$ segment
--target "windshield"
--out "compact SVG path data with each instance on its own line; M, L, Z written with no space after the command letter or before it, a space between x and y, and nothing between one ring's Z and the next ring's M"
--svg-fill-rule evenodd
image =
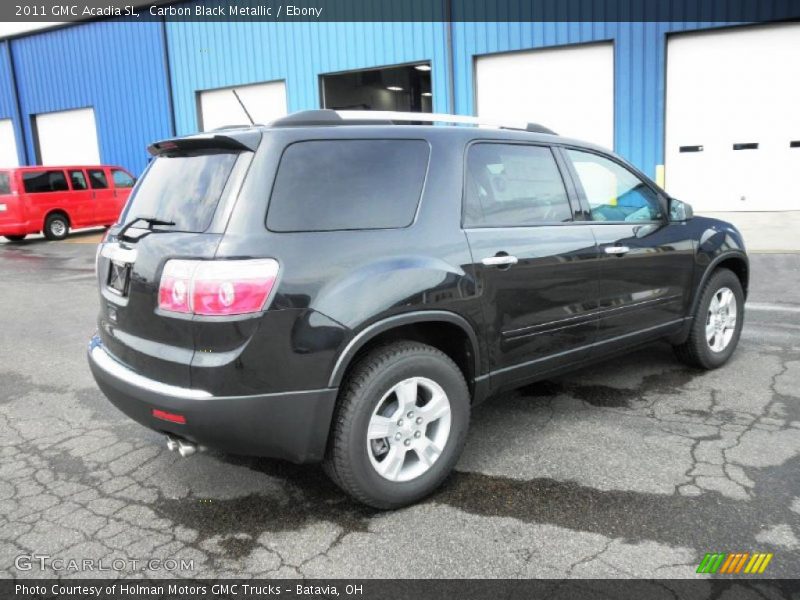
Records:
M178 231L201 232L207 230L238 155L234 153L216 153L212 154L185 156L159 156L151 164L131 197L123 220L125 224L137 217L146 217L174 223L170 228Z

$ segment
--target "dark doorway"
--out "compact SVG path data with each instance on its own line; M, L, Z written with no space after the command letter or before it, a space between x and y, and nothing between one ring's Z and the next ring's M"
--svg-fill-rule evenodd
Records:
M431 67L429 63L346 72L322 76L321 80L323 108L339 110L376 110L410 112L432 112Z

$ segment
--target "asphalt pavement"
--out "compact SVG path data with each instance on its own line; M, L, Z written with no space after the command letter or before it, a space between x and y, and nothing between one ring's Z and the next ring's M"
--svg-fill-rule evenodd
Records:
M98 304L93 271L96 233L57 244L38 240L0 247L0 576L281 577L692 577L707 552L767 552L775 554L764 576L800 578L800 261L800 254L753 254L752 281L741 344L729 365L714 372L700 372L680 366L665 343L492 399L475 409L466 450L454 473L439 492L417 506L390 512L375 511L352 502L325 478L320 468L206 452L184 459L166 449L163 438L122 416L96 388L85 361L85 345L94 331ZM17 557L43 553L57 559L126 560L123 570L85 572L32 565ZM163 559L160 570L143 570L129 560Z

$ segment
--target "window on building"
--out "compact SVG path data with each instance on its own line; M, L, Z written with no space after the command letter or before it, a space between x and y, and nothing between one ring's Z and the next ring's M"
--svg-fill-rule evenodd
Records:
M267 227L274 231L330 231L334 230L395 228L409 226L414 219L423 187L430 149L424 140L376 140L339 140L299 142L289 146L281 158L268 210Z
M26 193L43 193L69 190L68 185L63 171L57 170L48 170L46 171L31 171L23 173L23 185Z
M338 110L382 110L408 112L432 112L433 100L431 84L431 66L428 62L419 64L387 67L323 75L321 80L323 107Z
M572 213L563 181L551 150L547 147L538 146L486 143L477 143L468 149L464 212L464 226L469 227L504 227L527 226L543 223L568 221L572 219Z

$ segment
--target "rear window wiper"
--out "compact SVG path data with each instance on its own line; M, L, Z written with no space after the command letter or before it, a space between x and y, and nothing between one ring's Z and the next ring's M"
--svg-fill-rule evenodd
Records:
M159 219L155 217L143 216L134 217L134 218L125 225L122 228L117 235L122 241L136 242L143 237L155 231L154 227L159 226L174 226L175 222ZM126 235L127 232L135 223L143 222L147 224L148 233L142 235L137 237L131 237Z

